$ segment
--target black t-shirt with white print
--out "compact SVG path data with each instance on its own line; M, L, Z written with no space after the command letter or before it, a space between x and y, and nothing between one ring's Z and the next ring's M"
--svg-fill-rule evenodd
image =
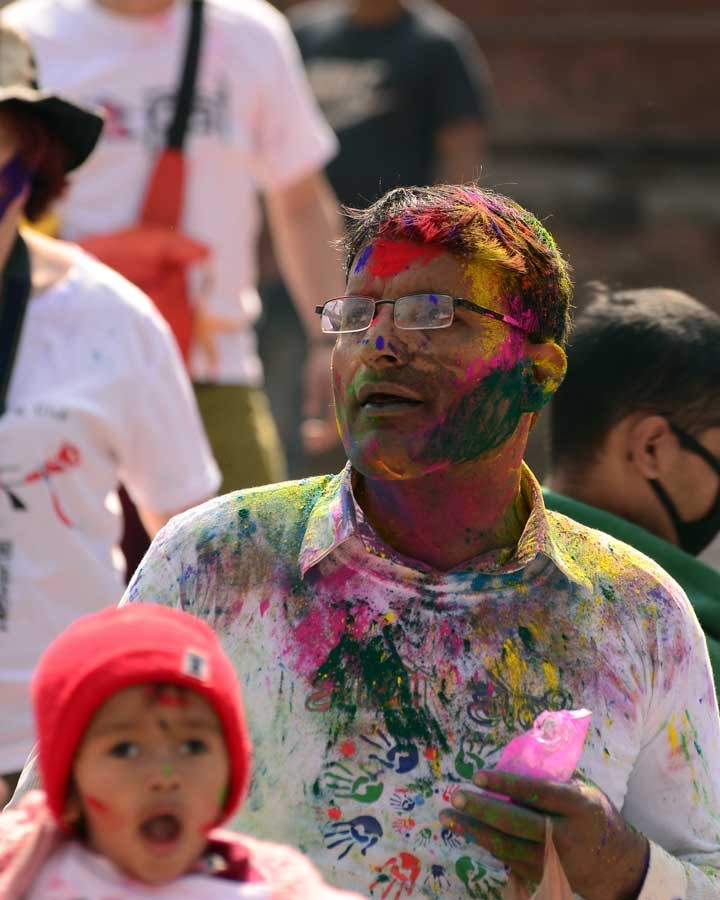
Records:
M440 128L471 116L484 121L492 106L490 77L483 57L466 25L435 4L423 2L407 6L393 22L379 26L362 26L354 23L343 3L311 2L298 5L290 11L291 24L305 62L309 78L321 107L340 140L341 152L328 166L328 175L341 201L347 205L364 207L387 190L402 185L431 183L435 178L435 139Z

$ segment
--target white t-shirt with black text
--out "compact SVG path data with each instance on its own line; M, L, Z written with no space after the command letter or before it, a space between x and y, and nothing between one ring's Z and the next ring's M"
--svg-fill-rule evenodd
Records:
M249 384L261 384L262 370L252 326L261 309L256 287L256 248L259 226L258 193L281 188L323 167L336 151L335 138L319 111L306 80L297 46L284 16L263 0L206 0L202 49L196 87L197 97L185 150L188 160L183 231L211 248L209 314L230 318L234 330L214 336L219 362L214 369L196 346L190 365L194 380ZM177 2L157 15L130 16L111 12L92 0L20 0L3 11L3 18L26 33L36 53L40 84L78 101L103 107L106 118L105 132L92 156L72 178L71 190L60 209L62 237L73 240L129 226L137 220L150 169L174 110L174 98L185 50L189 3Z

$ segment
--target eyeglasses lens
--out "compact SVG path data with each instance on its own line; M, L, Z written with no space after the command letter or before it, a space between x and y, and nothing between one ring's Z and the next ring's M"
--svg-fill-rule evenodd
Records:
M335 299L327 302L324 307L321 322L322 332L333 333L362 331L368 327L372 321L375 306L373 301L369 298L359 297L348 297Z
M395 303L395 322L398 327L406 329L424 329L441 328L449 326L453 320L454 305L453 298L447 295L427 294L420 294L401 298Z

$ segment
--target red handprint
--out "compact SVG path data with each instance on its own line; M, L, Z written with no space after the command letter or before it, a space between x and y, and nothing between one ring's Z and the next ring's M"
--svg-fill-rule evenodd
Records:
M404 890L408 896L412 893L413 889L421 870L420 860L412 854L406 852L402 852L388 860L378 869L379 875L370 886L371 893L376 886L386 886L381 896L382 900L399 900ZM384 872L389 868L389 873Z

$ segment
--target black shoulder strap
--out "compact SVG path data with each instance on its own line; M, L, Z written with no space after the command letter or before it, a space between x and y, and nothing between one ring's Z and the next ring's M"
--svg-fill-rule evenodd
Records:
M173 119L168 129L166 140L167 148L182 149L192 108L201 45L203 25L203 0L191 0L190 20L187 35L186 49Z
M19 233L3 270L0 291L0 417L4 414L6 407L6 399L31 289L30 261L27 246Z

